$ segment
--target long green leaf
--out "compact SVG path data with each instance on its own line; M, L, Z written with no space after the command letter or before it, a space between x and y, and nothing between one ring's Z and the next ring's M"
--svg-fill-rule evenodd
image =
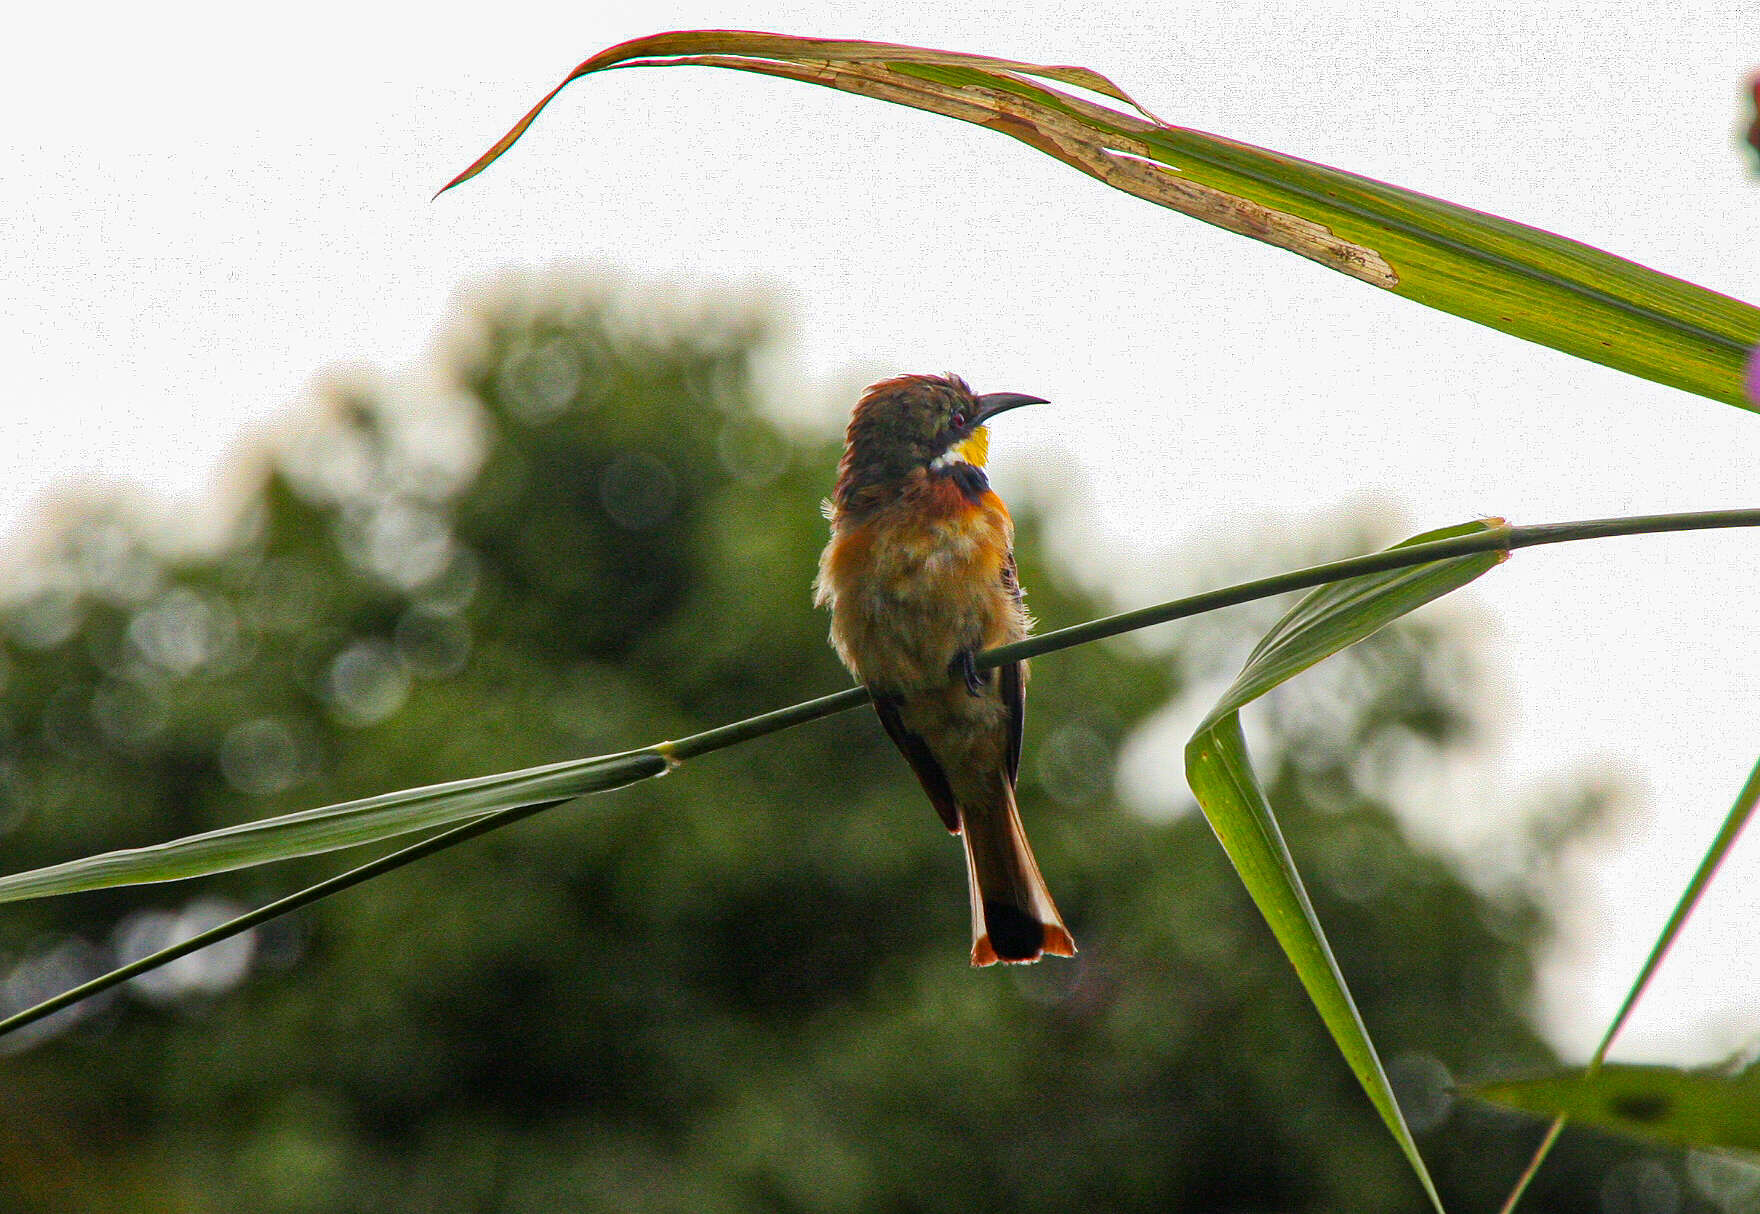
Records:
M242 824L139 849L111 852L0 878L0 903L124 885L171 881L375 842L520 806L563 800L632 783L665 772L671 760L657 748L406 790Z
M107 972L0 1020L0 1036L6 1035L140 975L281 916L463 842L528 817L563 802L540 801L487 814L247 912Z
M1397 1103L1371 1039L1328 944L1272 810L1251 766L1238 712L1246 704L1301 671L1368 636L1408 612L1470 582L1504 559L1504 552L1490 551L1334 583L1306 595L1258 644L1239 675L1186 746L1187 777L1201 808L1284 951L1346 1060L1412 1166L1437 1210L1442 1205ZM1501 530L1503 520L1487 520L1418 536L1399 547Z
M1470 582L1508 557L1505 550L1497 548L1452 560L1399 568L1370 576L1336 581L1312 591L1278 621L1253 649L1239 674L1199 728L1199 733L1304 670L1366 638L1399 617ZM1491 518L1423 533L1391 547L1389 553L1434 542L1481 535L1494 536L1506 525L1503 519Z
M1688 1147L1731 1148L1760 1153L1760 1065L1735 1074L1722 1070L1683 1070L1659 1066L1612 1063L1590 1076L1577 1069L1529 1079L1475 1086L1469 1091L1480 1099L1525 1112L1568 1116L1573 1121L1607 1130Z
M1160 121L1107 78L1086 68L1045 65L887 43L815 39L746 31L704 30L659 34L616 45L581 63L496 144L441 191L471 178L511 147L562 88L580 77L619 67L704 65L788 78L938 113L1000 131L1123 191L1290 251L1418 302L1616 369L1735 405L1760 408L1743 390L1742 368L1749 351L1760 343L1760 309L1564 237L1330 167ZM1076 86L1132 107L1130 113L1094 103L1043 82Z

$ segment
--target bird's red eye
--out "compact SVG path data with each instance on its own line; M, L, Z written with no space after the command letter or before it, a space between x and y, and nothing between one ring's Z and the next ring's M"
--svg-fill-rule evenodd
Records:
M965 415L961 412L956 412L951 419L952 428L957 430L964 427L966 420Z

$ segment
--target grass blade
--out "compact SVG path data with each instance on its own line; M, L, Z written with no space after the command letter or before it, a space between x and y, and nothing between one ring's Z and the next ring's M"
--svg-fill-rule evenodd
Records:
M1239 708L1297 673L1368 636L1400 616L1477 578L1505 558L1501 551L1490 551L1329 584L1305 596L1261 641L1234 682L1196 732L1186 749L1187 778L1203 811L1357 1079L1409 1161L1436 1210L1442 1210L1440 1199L1403 1117L1371 1039L1330 948L1267 799L1253 771L1239 719ZM1499 530L1503 520L1487 520L1415 537L1408 546Z
M555 802L632 783L667 771L669 759L656 749L564 763L396 792L233 826L148 847L106 853L0 878L0 903L118 886L176 880L370 843L503 810L543 802Z
M1624 1025L1737 839L1749 821L1760 798L1760 763L1756 763L1713 841L1681 896L1588 1066L1591 1072L1600 1068L1615 1038Z
M1497 548L1459 558L1395 569L1375 575L1336 581L1313 591L1282 617L1254 648L1243 668L1200 727L1200 732L1293 676L1370 635L1401 616L1472 581L1508 557L1506 552ZM1424 533L1387 549L1391 553L1429 543L1481 535L1493 536L1506 525L1503 519L1491 518Z
M1524 1080L1476 1086L1470 1090L1478 1098L1513 1109L1540 1114L1557 1114L1595 1128L1687 1147L1737 1149L1760 1153L1760 1065L1735 1073L1722 1070L1684 1070L1660 1066L1611 1063L1590 1075L1576 1069Z
M1581 1077L1585 1082L1593 1083L1601 1071L1610 1047L1650 983L1691 914L1760 802L1760 763L1755 764L1712 843L1681 896ZM1551 1150L1571 1113L1569 1109L1557 1107L1546 1110L1555 1116L1531 1160L1504 1203L1500 1214L1508 1214L1516 1208L1525 1190Z
M128 980L334 894L563 802L541 801L486 815L313 885L124 965L0 1020L0 1036L4 1036Z
M616 45L581 63L490 149L441 191L479 174L511 147L562 88L588 74L619 67L712 66L791 79L950 116L1003 133L1127 193L1291 251L1342 273L1447 312L1622 371L1742 407L1760 408L1743 389L1743 363L1760 340L1760 309L1555 234L1333 168L1160 121L1105 76L1085 68L1036 64L887 43L815 39L745 31L707 30L659 34ZM1044 82L1076 86L1131 107L1117 111Z

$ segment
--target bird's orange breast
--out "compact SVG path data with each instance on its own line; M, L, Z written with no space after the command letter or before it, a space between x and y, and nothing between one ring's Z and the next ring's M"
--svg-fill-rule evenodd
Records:
M832 643L847 666L865 683L894 691L945 685L950 662L962 651L987 648L1026 636L1026 615L1002 575L1012 547L1013 525L1001 499L987 489L974 502L948 477L924 476L909 483L897 499L858 523L840 525L821 561L820 598L833 608Z

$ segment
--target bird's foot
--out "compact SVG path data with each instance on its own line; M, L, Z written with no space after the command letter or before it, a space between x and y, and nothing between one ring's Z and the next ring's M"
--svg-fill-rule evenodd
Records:
M968 693L974 696L981 696L989 683L989 671L979 671L975 663L976 650L964 650L950 663L950 673L963 677Z

